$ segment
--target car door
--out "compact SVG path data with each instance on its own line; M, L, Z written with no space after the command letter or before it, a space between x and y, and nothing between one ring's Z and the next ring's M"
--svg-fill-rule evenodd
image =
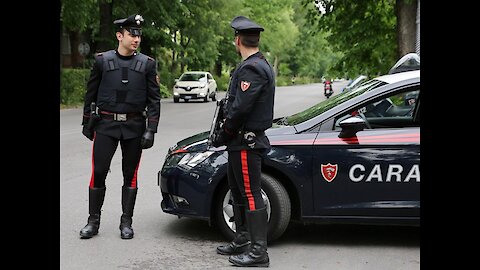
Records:
M415 114L419 107L419 99L420 85L401 89L377 97L373 100L361 102L327 120L323 125L314 142L313 173L313 180L315 211L317 216L331 216L342 219L379 217L406 220L419 218L420 199L420 123ZM340 122L353 116L361 116L369 126L362 131L357 132L355 136L340 138Z
M210 91L208 92L212 93L215 92L217 87L216 82L213 78L213 76L209 73L207 73L207 77Z

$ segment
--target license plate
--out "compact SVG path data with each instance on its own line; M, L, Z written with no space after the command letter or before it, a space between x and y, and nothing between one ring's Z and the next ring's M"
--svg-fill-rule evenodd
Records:
M191 96L185 96L184 99L191 99Z

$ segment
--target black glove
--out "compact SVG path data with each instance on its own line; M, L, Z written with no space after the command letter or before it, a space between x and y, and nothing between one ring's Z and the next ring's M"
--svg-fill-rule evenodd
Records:
M147 149L152 147L154 142L154 134L153 130L147 128L145 132L142 137L141 141L141 145L142 149Z
M82 130L82 134L87 137L90 141L93 141L94 136L94 132L87 127L87 125L84 125Z
M217 147L219 147L224 145L233 137L227 133L224 129L220 129L216 137L213 138L212 142L212 146Z

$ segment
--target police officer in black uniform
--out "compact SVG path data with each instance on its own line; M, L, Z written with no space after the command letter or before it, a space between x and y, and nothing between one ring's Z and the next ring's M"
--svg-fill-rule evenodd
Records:
M260 32L265 29L244 16L237 16L231 21L231 26L235 31L235 44L237 52L243 60L233 72L229 86L226 104L224 110L225 121L217 139L212 142L213 146L227 145L228 154L228 181L233 199L234 220L236 227L235 237L231 243L217 247L217 254L231 255L228 260L236 266L254 266L269 267L269 260L267 249L267 211L261 195L261 166L263 156L270 147L270 143L264 132L267 128L272 127L275 84L274 75L272 68L258 48L260 37Z
M152 147L157 129L160 113L160 94L159 85L157 80L156 61L152 58L136 51L140 44L142 32L141 25L144 20L141 15L132 15L127 18L114 21L118 43L117 49L96 54L95 59L87 86L83 116L83 134L89 139L93 141L92 170L89 187L89 212L88 223L80 232L81 238L90 238L98 233L100 222L100 216L106 189L105 180L110 167L111 161L119 143L122 151L122 162L123 180L121 204L123 213L120 219L120 234L122 239L133 239L132 218L137 192L137 176L142 150ZM93 101L97 106L91 106Z

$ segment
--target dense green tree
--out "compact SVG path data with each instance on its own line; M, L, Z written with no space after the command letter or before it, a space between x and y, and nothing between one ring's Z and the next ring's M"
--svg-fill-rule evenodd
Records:
M116 44L114 33L113 20L137 13L141 14L145 19L142 38L141 51L156 58L159 70L164 76L162 82L169 87L181 72L187 70L207 70L219 77L225 72L232 70L241 58L236 54L233 43L233 31L229 25L234 16L245 15L266 28L261 39L260 48L274 67L276 74L280 76L304 76L318 78L322 76L342 77L355 76L361 73L369 75L385 73L398 58L398 54L412 49L412 28L415 24L411 18L416 0L366 0L362 1L328 0L319 1L271 0L267 1L245 0L124 0L120 1L106 0L62 0L60 19L63 31L69 36L72 49L72 66L81 67L81 58L76 49L79 41L87 41L91 46L91 53L114 48ZM324 14L320 13L314 2L323 3ZM402 42L398 42L397 36L407 37Z
M357 74L361 73L373 75L386 73L400 56L415 49L415 34L416 0L366 0L362 1L328 0L313 1L309 0L301 0L309 12L308 17L311 24L317 31L328 31L332 33L327 39L336 50L341 52L345 55L338 61L334 68L338 72L343 72L348 69L347 74Z
M260 49L266 54L267 59L272 63L275 73L278 74L279 65L283 58L288 58L287 51L294 46L298 35L298 28L292 21L294 13L293 10L293 6L294 0L273 0L267 1L245 0L244 4L248 11L249 9L251 19L263 26L265 30L261 35Z

